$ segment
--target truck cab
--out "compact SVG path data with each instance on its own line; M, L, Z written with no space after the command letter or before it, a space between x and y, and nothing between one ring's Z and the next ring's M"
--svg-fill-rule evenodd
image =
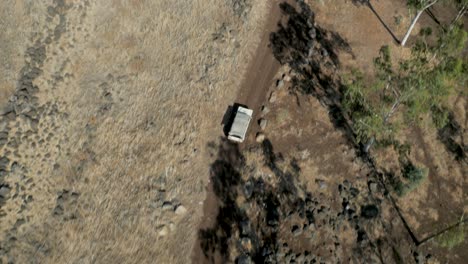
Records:
M230 129L228 133L228 140L239 143L242 143L245 139L248 128L253 114L253 110L247 108L242 106L238 106L236 110L235 108L234 114L234 118Z

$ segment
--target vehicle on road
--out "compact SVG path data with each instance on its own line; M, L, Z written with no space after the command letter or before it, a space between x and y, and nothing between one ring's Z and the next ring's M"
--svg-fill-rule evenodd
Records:
M238 106L236 110L234 112L234 119L232 123L231 127L228 133L228 140L230 140L234 142L242 143L245 139L246 134L253 114L253 110L247 108L242 106Z

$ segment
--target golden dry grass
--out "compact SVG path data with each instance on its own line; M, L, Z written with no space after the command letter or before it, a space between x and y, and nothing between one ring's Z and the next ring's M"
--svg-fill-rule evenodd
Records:
M21 194L35 197L26 210L18 213L21 200L9 199L3 209L9 216L0 219L3 236L0 240L6 242L8 234L17 237L8 253L19 263L26 263L34 259L42 263L188 263L195 243L209 172L209 158L205 151L206 143L217 140L222 131L219 125L226 107L234 99L247 64L255 47L267 10L267 1L252 1L252 7L245 21L234 14L227 2L214 0L178 1L124 1L109 0L86 3L79 1L65 1L73 6L66 11L67 28L58 41L47 45L47 58L43 67L43 74L34 82L39 88L39 102L44 105L52 103L57 105L58 111L41 118L37 135L19 143L20 158L14 158L29 170L23 176L35 183L27 186ZM65 221L52 215L58 192L64 189L80 193L77 204L66 205L65 210L75 212L77 219ZM154 207L158 191L158 181L162 176L166 179L164 200L177 200L189 210L183 217ZM57 18L47 22L45 16L49 2L40 2L35 26L40 38L60 23ZM176 228L164 237L159 235L161 226L170 225ZM15 231L11 231L16 219L25 218L26 222ZM222 40L213 41L213 35L224 26ZM6 181L13 186L22 179L8 175ZM21 131L27 130L28 122L18 121ZM63 81L53 81L56 73L63 77ZM23 12L27 12L29 2L25 0ZM38 139L45 139L43 146L37 143Z

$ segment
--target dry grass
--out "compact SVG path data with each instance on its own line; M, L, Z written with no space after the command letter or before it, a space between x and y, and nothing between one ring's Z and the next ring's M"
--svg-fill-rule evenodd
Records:
M112 262L135 263L188 263L196 239L210 160L204 151L207 142L216 140L221 133L219 125L225 108L234 99L246 66L257 41L257 37L267 10L267 1L252 1L253 5L245 21L232 13L231 6L223 1L208 0L186 1L107 1L94 2L84 5L78 1L65 1L74 5L66 12L67 28L58 41L47 45L47 56L42 75L34 82L41 88L38 96L41 104L56 103L59 111L41 119L37 138L45 140L52 130L53 134L44 144L33 149L30 144L38 140L35 136L19 145L21 151L38 153L40 159L33 155L24 155L17 160L28 169L25 177L35 182L24 191L24 195L33 195L34 200L22 213L15 213L21 204L10 199L4 209L12 214L9 222L1 218L2 231L17 238L9 253L20 264L35 258L38 262L59 263L108 263ZM63 189L79 192L78 202L64 209L76 213L77 219L65 221L52 215L58 192ZM184 216L161 210L156 204L160 178L165 178L165 200L176 200L185 206L189 213ZM44 13L40 13L43 18L35 28L45 33L59 21L46 22ZM159 236L160 226L174 224L175 230L163 237ZM23 217L28 220L16 232L10 231L15 220ZM213 34L219 32L223 25L227 28L219 41L213 41ZM56 73L64 78L60 83L53 80ZM9 184L19 180L8 178ZM20 122L20 127L28 125Z

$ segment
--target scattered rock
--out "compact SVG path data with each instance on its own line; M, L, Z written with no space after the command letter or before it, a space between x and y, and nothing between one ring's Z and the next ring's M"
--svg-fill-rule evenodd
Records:
M328 187L327 183L323 180L317 179L316 182L318 185L320 190L321 188L322 190L327 188Z
M266 114L269 113L270 109L266 106L262 106L261 111L264 116Z
M166 202L163 202L162 207L163 210L168 211L173 210L174 208L172 202L168 201L164 201Z
M246 199L248 199L252 196L254 188L254 185L251 180L249 180L244 184L243 189L244 195Z
M293 235L294 236L296 237L302 234L303 231L302 230L299 226L295 225L294 225L291 230L291 231Z
M169 225L169 228L171 232L174 232L176 230L176 226L172 221Z
M369 185L369 190L373 193L377 193L378 191L378 187L377 183L373 182L370 182Z
M267 124L267 120L263 118L261 118L258 122L261 129L262 130L264 130L265 129Z
M163 237L167 235L168 235L169 231L170 231L168 227L167 226L163 226L158 233L159 236Z
M241 244L243 248L247 251L253 250L252 249L252 244L250 239L246 237L245 237L241 239Z
M284 81L282 80L277 80L276 87L279 89L283 87L284 85Z
M276 102L277 98L277 96L276 92L272 92L269 99L269 102L272 103Z
M238 264L251 264L253 263L251 259L248 255L242 254L244 255L242 255L237 258L235 263Z
M256 142L258 143L262 143L265 139L265 135L263 133L259 132L258 134L257 132L256 138Z
M379 210L376 205L366 205L361 208L361 216L367 219L371 219L376 217L379 214Z
M6 198L11 190L11 188L7 185L3 185L1 186L0 187L0 198Z
M182 205L178 205L175 211L175 212L177 215L181 215L181 216L186 214L187 213L187 209Z

